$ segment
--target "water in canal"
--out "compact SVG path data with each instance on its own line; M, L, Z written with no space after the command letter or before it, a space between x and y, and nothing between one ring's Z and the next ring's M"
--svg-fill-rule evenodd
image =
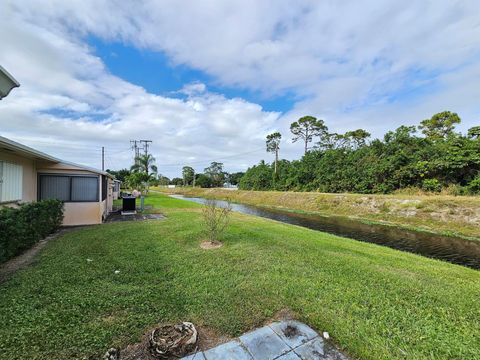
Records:
M480 241L472 241L456 237L444 236L424 232L420 232L383 225L373 225L342 217L327 217L316 215L291 213L291 212L240 204L231 203L232 210L246 214L258 216L282 222L358 240L377 244L442 260L480 270ZM206 200L202 198L195 198L178 195L171 195L174 197L203 204ZM217 200L218 206L224 207L227 203L223 201Z

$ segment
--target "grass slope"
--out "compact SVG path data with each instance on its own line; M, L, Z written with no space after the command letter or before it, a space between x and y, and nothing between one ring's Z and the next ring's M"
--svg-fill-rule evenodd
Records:
M7 359L34 359L99 358L109 346L121 347L139 340L145 330L159 322L189 320L233 337L259 325L283 309L289 308L302 320L320 331L328 331L336 343L355 357L366 359L480 359L480 272L375 245L349 240L302 228L235 213L221 249L205 251L198 246L202 238L201 214L196 204L152 194L146 204L153 204L168 216L167 220L108 224L78 230L48 244L36 265L19 273L0 287L0 357Z
M404 195L400 194L388 195L342 194L333 194L309 192L244 191L233 191L218 189L185 188L167 189L156 189L163 192L173 192L193 196L210 197L220 199L230 199L236 202L260 206L268 206L297 211L358 218L363 220L387 223L412 229L429 231L446 235L457 235L480 241L480 196L423 195Z

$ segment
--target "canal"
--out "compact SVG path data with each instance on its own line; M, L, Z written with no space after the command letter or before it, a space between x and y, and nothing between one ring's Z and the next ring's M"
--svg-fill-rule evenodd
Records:
M367 224L360 221L343 217L328 217L310 214L300 214L279 210L235 203L230 203L233 211L261 217L299 226L357 240L376 244L429 257L446 261L476 269L480 269L480 241L469 240L457 237L445 236L424 232L409 230L387 225L375 224ZM187 197L180 195L170 195L173 197L203 204L208 200L203 198ZM225 207L228 203L220 200L216 200L218 206Z

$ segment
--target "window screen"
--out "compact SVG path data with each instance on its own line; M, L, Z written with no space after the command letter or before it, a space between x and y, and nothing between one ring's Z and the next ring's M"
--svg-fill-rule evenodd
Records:
M0 161L0 202L6 202L22 200L23 178L23 169L21 165L14 164L8 162Z
M39 196L39 200L50 199L56 199L67 202L98 202L98 177L90 176L58 175L40 175Z
M108 186L108 182L107 177L102 175L102 201L106 199L107 198Z
M98 182L96 177L72 177L71 181L72 181L71 201L89 201L96 202L98 198Z
M41 200L50 199L57 199L63 201L70 201L70 177L64 176L58 176L42 175L40 183L40 190Z

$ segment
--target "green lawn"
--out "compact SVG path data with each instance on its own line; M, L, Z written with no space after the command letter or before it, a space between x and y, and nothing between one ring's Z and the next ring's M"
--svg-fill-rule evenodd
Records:
M296 211L317 214L325 216L343 216L367 222L388 224L414 230L427 231L444 235L457 236L480 241L480 214L478 210L480 206L480 196L417 195L395 194L361 194L347 193L343 194L311 192L262 191L228 190L221 188L206 188L178 187L173 189L165 188L156 188L155 190L165 193L174 193L207 198L228 199L234 202L258 206L266 206L291 211Z
M198 246L202 238L201 216L198 205L152 193L147 201L169 217L162 221L114 223L91 227L70 233L47 245L36 264L0 286L0 359L36 359L99 358L109 346L121 347L138 340L145 331L156 323L185 320L209 327L221 334L236 336L263 323L283 309L290 309L303 321L320 331L328 331L335 342L355 357L365 359L480 359L480 272L454 265L374 245L341 238L302 228L235 213L221 249L205 251Z

